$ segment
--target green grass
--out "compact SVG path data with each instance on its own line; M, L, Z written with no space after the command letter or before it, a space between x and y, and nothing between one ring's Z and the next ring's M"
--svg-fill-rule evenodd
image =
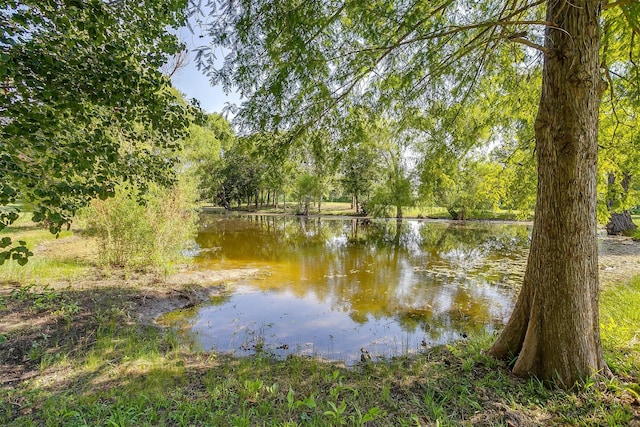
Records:
M30 258L28 263L23 267L14 262L8 261L0 267L0 282L35 283L46 283L52 280L74 279L85 273L89 266L86 261L70 257L56 257L37 254ZM62 231L58 237L28 219L28 215L22 215L16 222L0 231L0 237L7 235L14 240L23 240L27 242L27 246L32 252L37 245L51 243L56 240L61 241L74 235L71 231Z
M600 298L601 305L600 320L603 345L607 350L607 360L612 369L618 373L638 377L640 373L640 277L636 277L627 283L605 288Z
M71 259L52 259L36 256L30 258L28 263L24 266L20 266L15 262L6 262L0 269L0 283L31 283L46 284L52 281L73 280L83 276L91 266L84 261Z
M637 374L640 362L637 344L633 342L640 319L631 307L640 299L640 281L639 277L630 284L611 288L603 294L603 340L609 361L617 377L611 380L592 379L570 392L546 387L538 380L514 378L504 363L488 357L484 352L493 340L493 336L477 336L458 344L435 348L421 355L363 364L352 368L296 356L281 361L265 353L245 358L236 358L199 351L190 341L171 331L132 323L131 314L121 300L126 291L100 301L88 320L83 312L70 310L71 327L61 326L60 334L36 332L25 363L36 364L40 374L16 385L0 385L0 425L23 426L41 425L174 426L205 425L253 426L257 425L302 426L367 425L371 426L462 425L514 425L514 420L531 425L628 426L638 408L631 404L640 391ZM14 291L3 304L21 303L28 310L37 308L42 316L58 307L71 305L73 292L25 289Z
M23 213L14 223L0 231L0 236L8 236L15 240L26 240L28 249L33 249L34 245L43 241L53 240L57 237L47 229L31 221L29 213ZM59 239L73 235L70 231L62 231L59 236Z

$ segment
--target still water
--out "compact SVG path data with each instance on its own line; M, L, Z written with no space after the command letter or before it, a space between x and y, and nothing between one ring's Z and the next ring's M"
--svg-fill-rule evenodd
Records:
M234 283L231 295L212 300L211 304L168 314L163 321L187 332L202 348L241 355L264 351L280 356L301 354L354 363L369 357L373 359L421 351L432 346L461 339L472 333L483 331L491 332L505 324L512 309L518 285L523 275L529 243L530 229L524 225L479 223L456 224L449 222L407 220L367 221L352 219L206 215L202 217L195 255L198 268L205 270L257 268L260 272L257 276Z

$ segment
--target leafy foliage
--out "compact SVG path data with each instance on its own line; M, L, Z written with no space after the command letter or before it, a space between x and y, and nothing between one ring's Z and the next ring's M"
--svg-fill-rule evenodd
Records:
M302 130L334 126L356 105L383 107L387 114L401 117L408 108L421 108L437 97L458 100L467 98L478 76L498 69L487 66L505 45L515 52L513 41L523 34L529 34L535 43L542 36L533 23L537 22L540 2L510 2L506 4L484 0L469 8L466 2L453 0L407 2L273 1L236 1L220 0L214 2L208 29L215 45L228 51L221 66L215 66L212 61L213 47L202 47L195 59L207 72L214 83L220 83L227 88L237 87L245 99L238 117L244 125L262 128L296 128Z
M88 235L97 237L100 245L100 260L108 265L142 269L152 267L168 269L172 264L181 259L182 253L194 237L197 216L192 205L194 190L187 180L183 179L169 189L153 184L149 184L149 190L144 197L144 206L136 200L137 189L127 187L123 185L117 186L115 196L106 200L95 199L88 208L83 209L81 216Z
M370 201L367 202L366 207L367 211L371 212L374 216L381 217L387 217L394 216L397 218L403 218L402 207L414 206L414 199L410 180L405 176L402 171L399 170L390 172L389 181L384 185L377 187ZM392 214L391 207L396 207L395 214Z
M214 179L217 200L226 208L230 208L233 201L237 202L238 206L245 200L248 206L254 198L257 204L257 194L259 190L264 166L254 150L255 149L250 138L239 139L223 153L222 161L215 172Z
M20 212L16 203L28 206L33 212L33 221L45 223L54 234L70 224L75 211L95 198L104 199L114 195L116 183L123 181L134 183L143 193L149 180L169 184L173 179L174 152L180 148L179 140L187 126L187 109L170 89L170 81L158 71L168 57L182 49L176 38L167 31L182 24L186 0L127 2L122 1L78 0L61 2L52 0L8 0L3 3L0 20L0 163L0 230L16 220ZM0 248L0 264L10 257L24 263L29 253L23 244L5 240Z
M620 213L640 204L640 194L637 192L640 160L639 154L640 140L640 131L638 124L640 117L640 70L634 65L640 57L640 46L637 42L627 43L635 40L639 36L638 17L640 13L640 5L632 3L608 10L606 15L608 19L604 27L602 61L606 66L604 76L610 90L603 97L601 107L599 141L600 148L599 165L599 186L598 215L600 222L606 223L612 213Z
M360 202L364 201L363 195L368 198L374 185L378 180L379 171L376 164L376 151L369 145L363 143L356 146L351 146L345 155L342 164L342 175L341 182L343 187L346 192L352 195L355 201L355 207L356 212L360 212Z
M469 214L481 210L489 210L496 209L501 201L504 191L500 177L500 169L499 165L480 159L475 160L465 159L451 175L442 174L439 181L438 198L439 205L446 207L453 219L465 220Z
M318 195L322 190L321 180L317 176L307 172L302 172L296 179L294 190L294 196L298 202L298 214L309 215L309 207L311 203Z
M182 159L184 172L195 180L199 193L199 200L211 200L215 198L217 181L212 175L219 169L222 158L222 154L233 146L236 138L230 124L223 116L215 113L205 117L204 123L192 123L189 129L189 136L185 138Z

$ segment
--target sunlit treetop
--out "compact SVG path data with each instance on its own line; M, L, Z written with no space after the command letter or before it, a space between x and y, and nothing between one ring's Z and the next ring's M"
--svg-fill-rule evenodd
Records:
M503 49L510 48L512 65L529 60L521 48L525 43L541 49L541 31L545 23L540 18L542 2L504 2L486 1L473 3L449 0L445 1L217 1L208 19L208 29L218 50L202 49L196 59L207 69L212 80L229 88L237 88L247 101L242 106L240 120L262 127L286 127L302 123L309 124L337 112L342 113L355 104L374 105L390 113L410 107L421 107L435 99L445 99L452 103L466 96L476 80L483 74L494 71ZM211 53L226 52L223 65L216 67L211 61Z

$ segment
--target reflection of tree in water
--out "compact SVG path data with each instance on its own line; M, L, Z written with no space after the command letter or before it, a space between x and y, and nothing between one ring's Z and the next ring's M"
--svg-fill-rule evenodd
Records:
M438 222L400 221L372 221L368 224L355 220L262 216L253 216L246 218L203 219L204 227L197 240L201 248L220 247L218 251L201 253L201 259L210 261L227 260L273 263L279 265L279 273L257 284L263 288L287 290L300 296L312 293L321 301L330 303L334 310L345 312L357 323L366 323L369 318L397 318L406 330L420 329L432 338L448 331L469 332L474 328L502 324L505 310L510 308L513 291L500 285L505 273L495 268L497 264L508 264L525 258L529 230L522 226L473 223L462 226Z
M529 229L524 226L508 224L500 224L473 223L466 226L451 224L445 228L422 227L421 232L423 249L432 255L432 263L421 268L436 275L453 276L460 273L468 274L481 277L491 283L499 283L508 287L518 285L522 278L526 264L526 254L529 244Z
M200 256L200 260L211 260L223 258L236 260L269 261L278 261L290 259L302 249L309 248L322 247L329 236L342 231L342 224L334 221L323 221L319 218L263 216L229 217L217 215L206 215L201 222L201 230L196 240L200 248L221 248L216 251L203 251Z
M420 245L420 236L417 230L421 228L422 223L413 221L399 220L385 220L387 221L373 222L367 228L367 236L366 243L377 248L382 248L386 249L391 248L396 251L403 250L408 250Z

